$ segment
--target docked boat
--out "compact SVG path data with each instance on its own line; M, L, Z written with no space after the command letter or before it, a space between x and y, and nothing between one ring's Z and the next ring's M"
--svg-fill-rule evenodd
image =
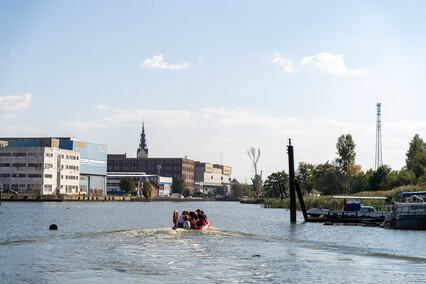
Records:
M347 199L361 199L385 200L385 197L368 197L346 196L333 196L333 198L338 199L343 199L343 206L342 210L338 210L317 208L312 208L307 211L311 221L324 222L349 223L355 223L374 224L379 225L385 220L386 216L390 214L389 212L379 212L375 210L372 206L363 206L361 202L353 201L346 202Z
M386 227L396 229L426 230L426 190L421 192L405 192L398 194L397 199L393 204L393 210L391 215L386 218L383 224L385 228Z

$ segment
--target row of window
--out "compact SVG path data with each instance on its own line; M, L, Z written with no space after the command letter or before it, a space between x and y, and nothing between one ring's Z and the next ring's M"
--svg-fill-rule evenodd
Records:
M18 152L14 153L0 153L0 157L21 157L28 156L39 157L43 156L43 153L29 153L21 152ZM79 156L67 155L66 154L66 159L77 160L79 160ZM52 157L54 156L53 153L46 153L45 156L48 157ZM63 158L65 157L63 154L59 154L60 157Z
M4 177L9 178L9 177L20 178L41 178L42 176L42 174L20 174L22 173L17 174L13 173L13 174L6 173L2 173L1 175L0 173L0 177ZM78 176L70 175L66 175L65 174L65 179L72 180L78 180L79 177ZM45 174L44 177L47 178L53 178L53 175L51 174ZM64 176L62 175L61 174L61 179L64 179Z
M18 167L16 168L25 167L42 167L43 164L41 163L28 163L28 165L25 163L0 163L0 167Z
M18 174L14 173L13 174L5 173L7 174L2 173L1 175L0 173L0 177L6 177L23 178L41 178L42 176L42 174L20 174L22 173Z
M0 163L0 167L14 167L18 168L25 167L31 168L30 167L40 168L44 165L42 163L27 163L29 164L23 163ZM65 168L68 169L78 170L79 168L78 166L70 165L65 165ZM48 169L53 168L53 164L49 163L44 164L45 169ZM64 169L64 165L62 165L61 168Z
M3 184L3 188L6 190L10 189L10 188L16 191L25 191L23 190L32 191L40 191L41 189L41 184L11 184L13 185L7 184Z
M0 153L0 157L12 157L10 156L17 157L27 156L34 157L39 157L43 156L43 153L39 152L35 153Z

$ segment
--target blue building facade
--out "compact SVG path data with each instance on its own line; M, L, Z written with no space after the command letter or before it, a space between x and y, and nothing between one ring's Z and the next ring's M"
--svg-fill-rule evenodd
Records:
M106 195L107 156L107 145L95 144L73 139L67 140L63 140L61 139L59 143L59 148L64 149L72 150L80 152L80 189L88 194L98 194Z

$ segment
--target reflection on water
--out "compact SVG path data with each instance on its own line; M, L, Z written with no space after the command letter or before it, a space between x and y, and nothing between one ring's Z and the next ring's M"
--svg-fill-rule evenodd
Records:
M300 218L297 224L290 224L287 210L265 209L257 205L244 205L232 202L199 202L105 203L14 203L6 202L0 208L0 283L14 283L18 282L33 283L157 283L172 282L177 283L200 282L211 283L234 282L274 282L278 283L325 282L347 283L352 282L372 283L381 282L426 282L426 232L400 231L352 226L324 226L319 223L303 223ZM180 210L204 209L214 227L207 231L172 230L172 213L174 209ZM59 231L49 231L48 226L53 223L58 225Z

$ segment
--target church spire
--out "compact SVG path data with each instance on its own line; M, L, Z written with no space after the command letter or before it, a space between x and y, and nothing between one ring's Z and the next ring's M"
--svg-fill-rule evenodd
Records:
M146 144L146 140L144 126L144 121L142 125L142 130L139 147L137 150L137 157L140 158L148 158L148 149Z

